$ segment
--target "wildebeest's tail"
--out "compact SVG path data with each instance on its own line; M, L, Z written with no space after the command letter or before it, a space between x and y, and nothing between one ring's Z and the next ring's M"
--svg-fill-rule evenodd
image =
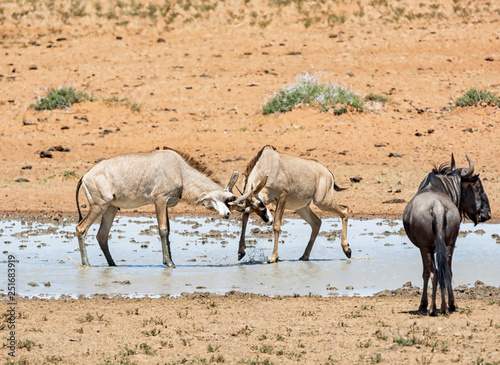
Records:
M77 185L76 194L76 202L79 215L79 219L78 224L81 220L82 222L83 217L81 213L81 211L79 203L79 191L82 184L83 176L79 181Z
M433 226L436 238L435 243L437 267L436 269L438 281L441 289L447 291L445 292L450 292L452 288L451 278L451 274L449 266L447 261L447 257L445 239L445 235L447 223L445 214L436 214L433 218Z

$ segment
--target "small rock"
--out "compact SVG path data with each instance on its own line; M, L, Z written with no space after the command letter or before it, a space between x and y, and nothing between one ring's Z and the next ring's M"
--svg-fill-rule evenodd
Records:
M14 181L20 183L26 182L29 182L29 180L25 178L19 178Z
M100 162L106 159L104 158L99 158L93 162L97 163Z
M352 71L348 71L350 72L347 72L347 75L350 77L354 77L354 73Z
M165 43L166 42L165 39L162 38L158 38L157 42L160 43Z
M486 57L485 60L491 62L495 61L494 60L494 58L492 57Z
M37 283L33 282L29 282L26 284L32 287L38 287L39 285Z
M42 150L39 154L41 158L53 158L52 153L51 153L47 151Z
M45 287L50 287L51 285L51 283L49 282L45 283L44 284Z
M347 285L346 290L352 290L355 288L352 286L348 286Z
M21 168L24 170L31 170L32 168L32 166L30 165L26 165Z
M376 146L374 147L378 147L378 148L382 147L386 147L386 144L382 143L378 143L374 145Z
M405 199L389 199L391 200L383 201L382 204L399 204L406 203Z
M29 68L29 70L37 70L38 69L36 65L30 65Z
M354 183L359 183L362 179L362 177L352 177L351 176L350 181Z
M69 126L61 126L61 130L66 130L70 129Z
M68 148L64 148L63 146L59 145L57 146L52 146L47 150L50 151L66 152L70 152L70 149Z
M403 283L403 287L412 287L412 283L409 281L404 284Z
M394 153L392 152L390 153L389 153L388 157L402 157L402 155L398 153Z

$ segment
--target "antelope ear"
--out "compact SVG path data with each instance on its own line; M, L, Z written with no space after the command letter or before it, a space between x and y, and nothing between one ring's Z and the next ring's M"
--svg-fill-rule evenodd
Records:
M267 182L268 178L268 175L266 175L257 186L254 190L253 194L258 194L265 186Z

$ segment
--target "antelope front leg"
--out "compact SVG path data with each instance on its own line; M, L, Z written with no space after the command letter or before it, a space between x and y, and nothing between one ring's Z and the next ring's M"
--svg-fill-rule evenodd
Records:
M160 237L162 245L163 260L163 264L171 268L175 268L176 267L171 258L171 254L169 238L170 227L169 222L168 216L168 212L165 199L159 199L154 201L155 207L158 223Z
M286 203L287 193L282 193L278 199L276 206L276 210L273 227L274 235L274 246L272 254L268 261L270 263L274 263L278 261L278 250L279 236L281 227L282 219Z
M244 257L246 253L245 250L246 247L245 242L245 234L248 221L249 217L249 213L243 213L242 218L242 229L239 243L238 256L238 261L239 261Z

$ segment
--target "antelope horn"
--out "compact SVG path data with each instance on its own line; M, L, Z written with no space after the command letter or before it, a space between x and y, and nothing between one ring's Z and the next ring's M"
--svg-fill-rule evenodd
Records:
M239 175L238 171L233 171L233 172L232 176L230 180L225 188L225 190L231 192L232 194L232 190L238 179L238 175Z
M237 198L237 199L232 202L227 203L230 205L236 205L246 200L252 195L253 191L253 186L252 184L250 191L247 193L238 197ZM241 195L242 194L238 187L237 189L239 191Z
M257 194L263 189L266 184L268 179L268 175L266 175L257 186L255 189L254 195L255 194Z
M456 169L455 158L454 160L454 155L452 152L451 158L451 162L450 167L451 171L455 170Z
M471 178L474 172L474 165L473 163L467 155L466 156L466 157L468 161L469 167L466 173L462 175L462 178L466 179Z

